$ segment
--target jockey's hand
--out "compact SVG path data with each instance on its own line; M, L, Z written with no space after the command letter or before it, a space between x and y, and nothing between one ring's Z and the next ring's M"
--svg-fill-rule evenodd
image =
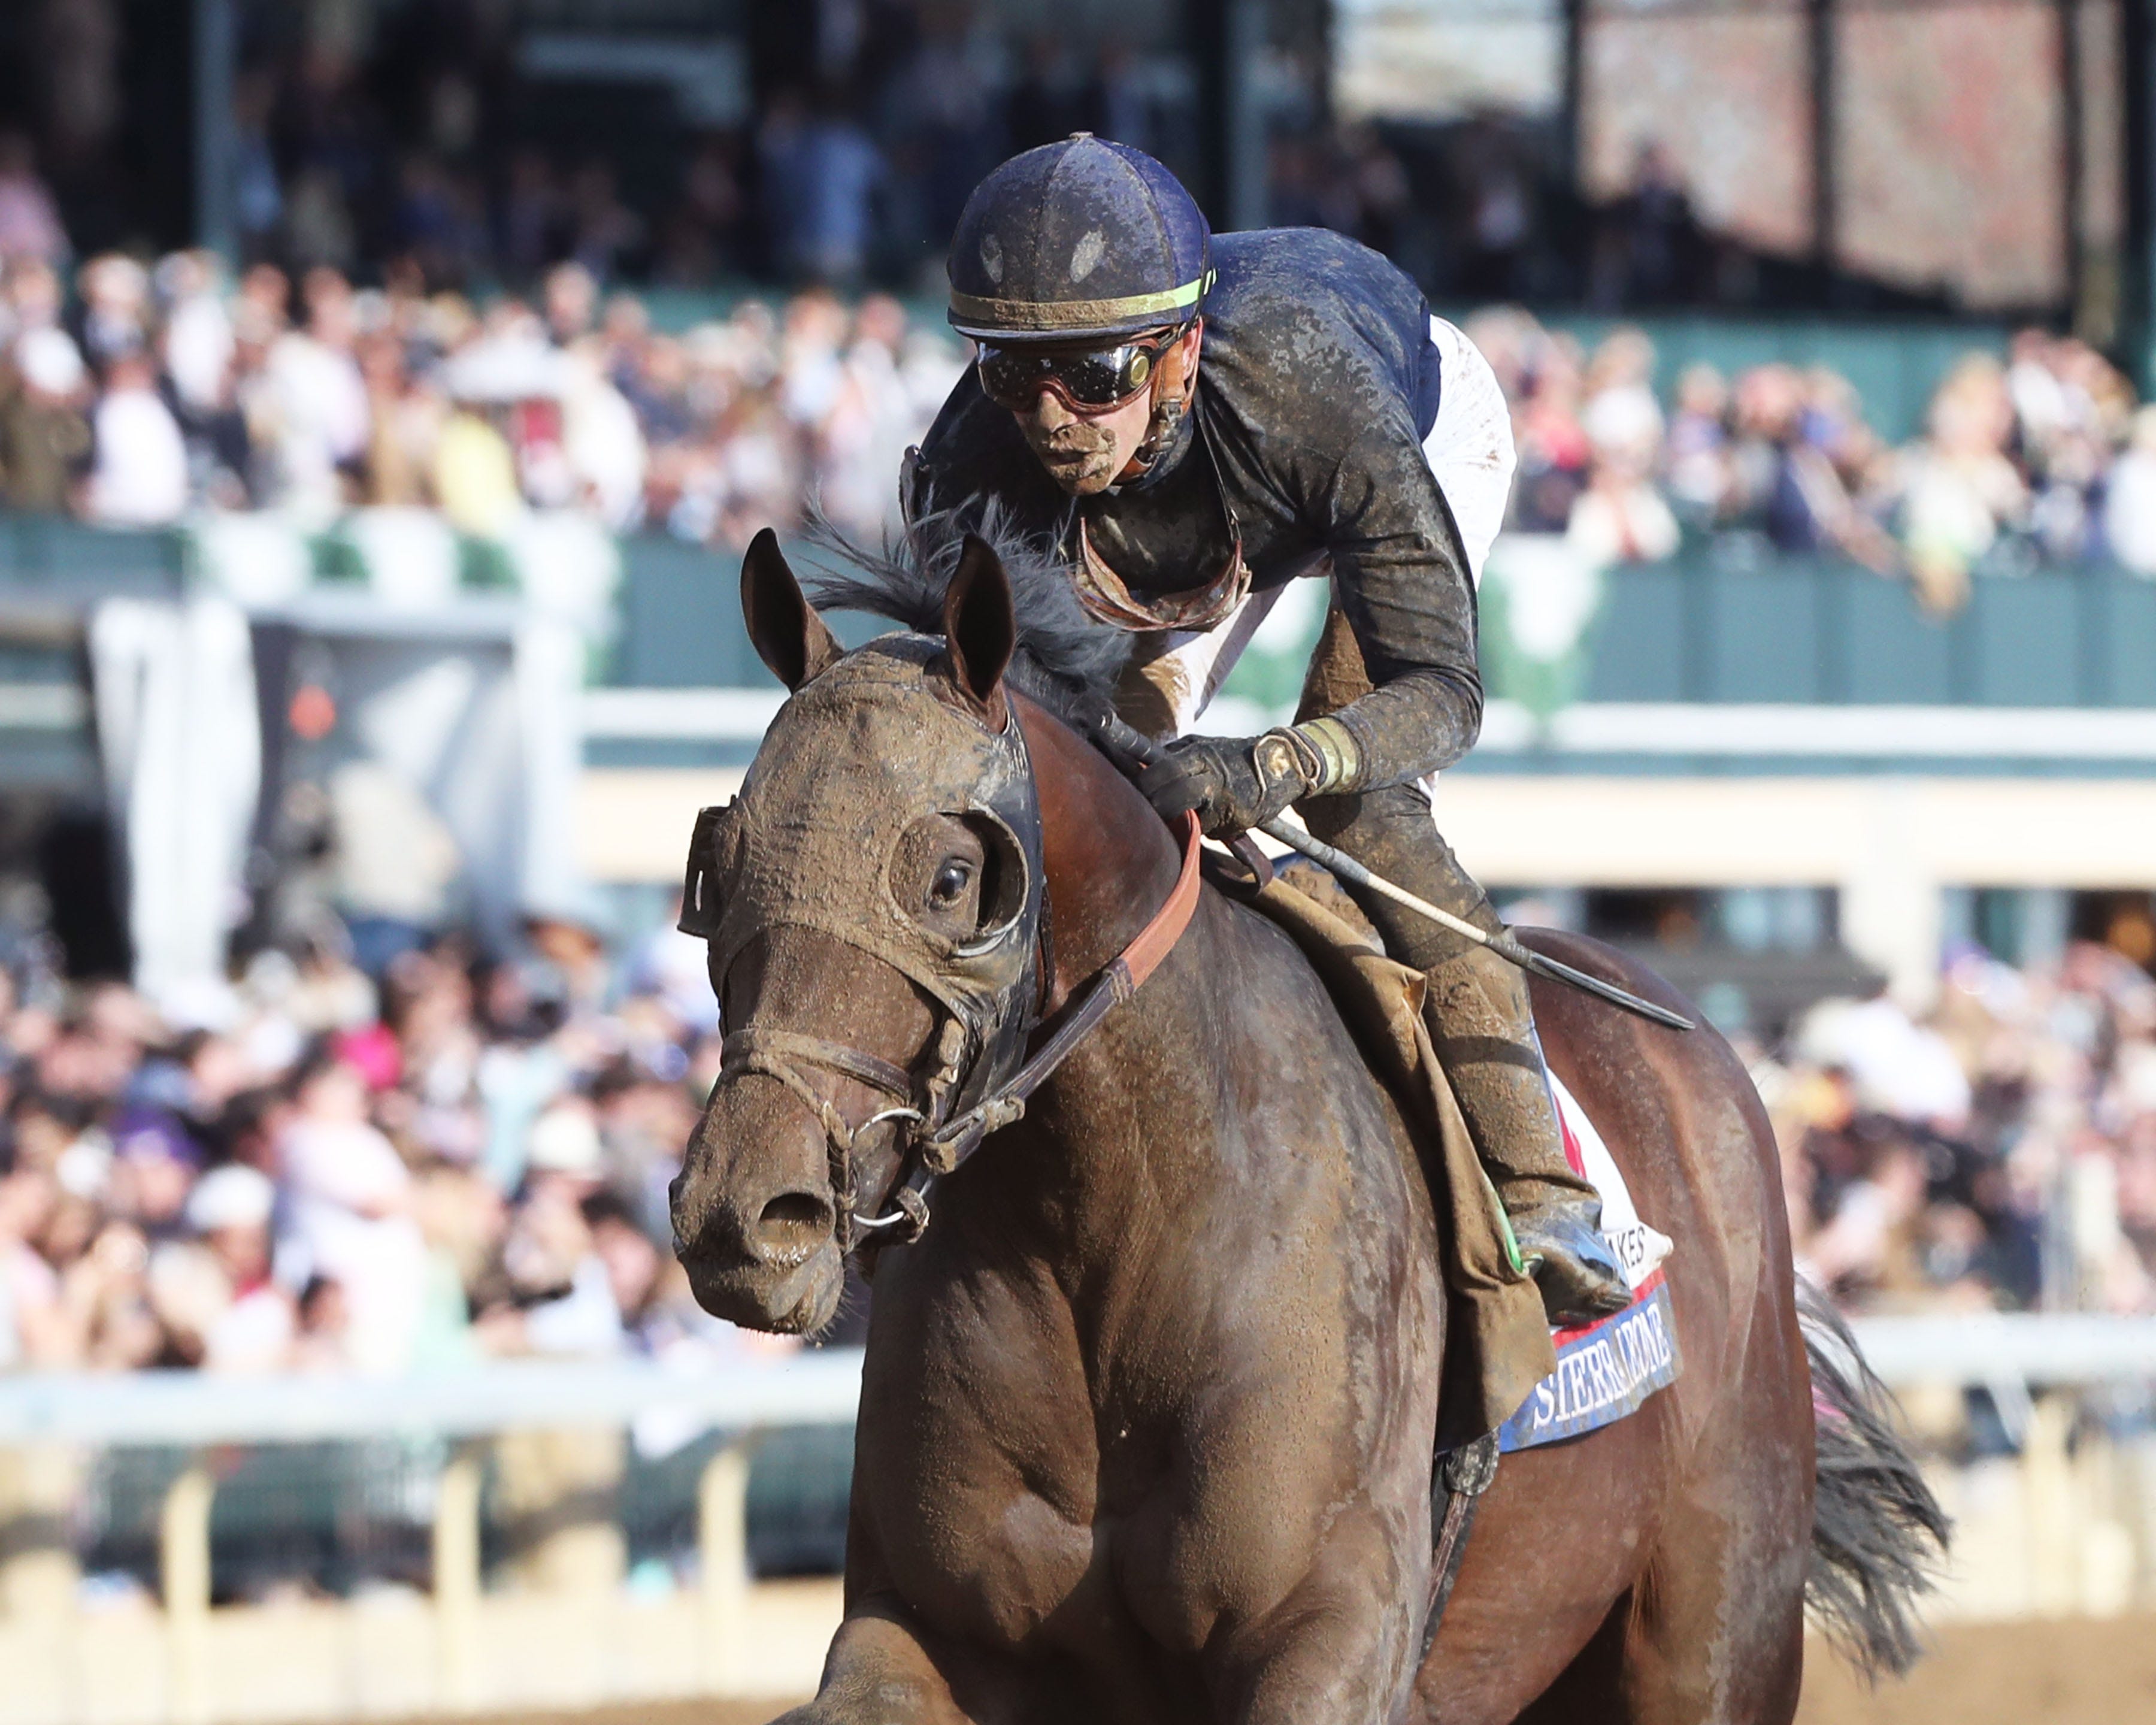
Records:
M1184 737L1167 744L1161 757L1139 775L1137 786L1163 817L1172 821L1187 811L1196 810L1203 831L1210 837L1236 834L1273 820L1309 788L1311 779L1295 747L1284 745L1277 731L1256 738Z

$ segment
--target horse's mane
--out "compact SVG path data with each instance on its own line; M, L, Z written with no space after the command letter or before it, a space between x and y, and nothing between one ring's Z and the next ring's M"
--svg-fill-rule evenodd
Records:
M801 586L816 608L861 612L886 618L921 634L941 635L944 598L970 531L985 541L1000 558L1011 586L1019 642L1007 679L1024 694L1085 732L1102 706L1111 706L1116 682L1132 649L1132 635L1088 617L1076 598L1065 563L1051 541L1021 532L998 501L992 498L926 512L897 533L886 531L878 548L862 547L812 508L807 528L809 543L835 562L805 568Z

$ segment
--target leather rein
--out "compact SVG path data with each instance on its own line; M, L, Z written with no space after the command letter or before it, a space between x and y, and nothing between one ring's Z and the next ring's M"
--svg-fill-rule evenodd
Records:
M1132 997L1173 949L1193 919L1200 890L1200 832L1195 814L1184 814L1181 871L1167 900L1127 947L1089 978L1052 1017L1053 1028L1034 1053L1010 1076L965 1111L945 1119L951 1099L963 1089L966 1034L956 1017L945 1017L936 1042L937 1070L919 1087L908 1070L878 1056L813 1035L751 1024L726 1036L719 1082L757 1072L783 1084L817 1118L826 1136L839 1248L911 1243L920 1238L929 1220L928 1195L935 1182L970 1160L991 1134L1023 1117L1029 1101L1114 1007ZM901 1175L890 1193L886 1214L872 1217L859 1214L854 1161L862 1135L886 1121L900 1122ZM850 1126L829 1096L811 1081L804 1066L853 1079L892 1098L893 1104Z

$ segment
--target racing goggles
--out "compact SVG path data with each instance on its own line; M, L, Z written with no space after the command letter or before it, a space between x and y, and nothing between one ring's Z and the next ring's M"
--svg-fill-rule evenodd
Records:
M983 347L977 365L983 393L995 404L1020 413L1029 410L1043 389L1053 391L1073 411L1095 411L1120 407L1148 388L1161 354L1181 338L1188 325L1152 339L1091 350L1048 349L1031 345L1007 347Z

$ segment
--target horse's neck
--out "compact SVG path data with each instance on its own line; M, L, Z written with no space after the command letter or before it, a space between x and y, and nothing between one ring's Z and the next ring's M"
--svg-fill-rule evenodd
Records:
M1166 826L1137 792L1098 751L1034 704L1017 698L1041 805L1050 933L1051 1008L1123 950L1166 900L1175 881L1181 860Z
M1051 1153L1006 1193L1044 1220L1043 1254L1086 1255L1085 1239L1096 1226L1116 1229L1153 1209L1164 1191L1203 1189L1219 1123L1211 1117L1219 1093L1220 1014L1207 1011L1206 990L1221 968L1204 956L1235 934L1223 906L1205 895L1178 947L1132 998L1113 1009L1042 1091L1029 1125L1050 1137ZM1168 829L1135 788L1091 746L1034 707L1022 712L1041 802L1052 970L1050 1006L1060 1004L1122 952L1168 900L1181 868L1181 853Z

